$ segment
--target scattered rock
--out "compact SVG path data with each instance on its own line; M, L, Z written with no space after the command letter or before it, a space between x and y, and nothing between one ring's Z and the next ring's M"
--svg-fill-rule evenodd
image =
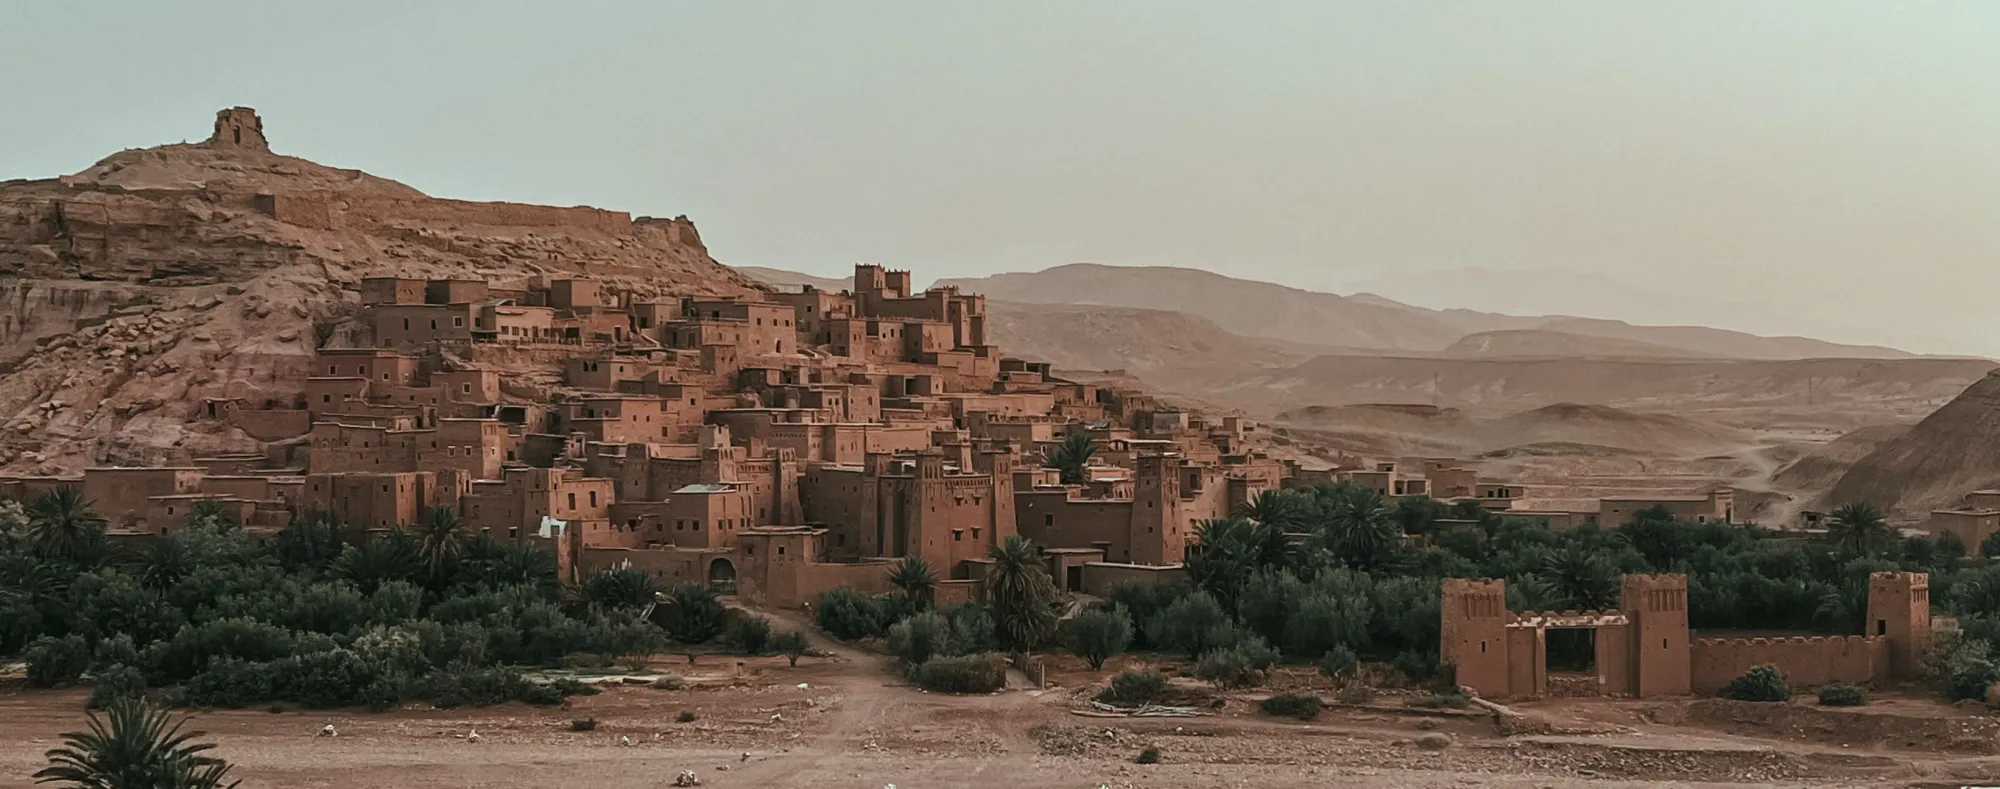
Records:
M1431 732L1418 737L1412 743L1418 747L1427 750L1442 750L1449 747L1453 742L1452 738L1445 734L1436 732Z

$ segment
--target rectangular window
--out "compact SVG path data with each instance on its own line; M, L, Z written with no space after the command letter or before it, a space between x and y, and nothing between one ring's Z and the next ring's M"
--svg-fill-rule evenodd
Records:
M1045 514L1045 520L1044 525L1050 527L1054 525L1054 514Z
M567 494L568 507L573 510L577 507L576 497L574 493Z

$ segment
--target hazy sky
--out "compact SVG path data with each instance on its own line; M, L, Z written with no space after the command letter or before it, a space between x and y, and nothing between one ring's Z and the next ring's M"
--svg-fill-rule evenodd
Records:
M1361 283L1424 304L1427 284L1458 269L1535 270L1535 298L1583 312L1609 286L1701 321L1946 352L2000 353L2000 3L1672 2L1008 2L358 2L9 2L0 38L0 179L75 172L115 149L205 137L215 108L257 106L278 151L396 178L438 196L600 206L695 219L718 260L833 274L861 259L914 269L921 280L1089 262L1187 266L1342 293ZM1427 303L1508 311L1526 296L1482 288L1454 288Z

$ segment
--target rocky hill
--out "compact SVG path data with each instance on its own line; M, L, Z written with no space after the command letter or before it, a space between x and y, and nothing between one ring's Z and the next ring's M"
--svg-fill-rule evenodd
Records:
M501 280L580 274L600 278L613 293L748 294L756 283L712 260L688 219L652 219L592 208L471 202L432 198L395 181L272 153L256 113L237 107L217 114L213 135L205 142L122 151L71 177L0 182L0 349L0 471L49 474L107 462L173 463L214 452L254 448L258 444L228 429L191 424L206 399L290 400L317 341L337 334L358 303L357 285L364 276L468 277Z
M1958 396L1902 434L1884 441L1848 468L1824 499L1826 504L1868 502L1903 520L1919 520L1930 510L1955 506L1971 491L2000 486L2000 372L1974 382Z
M1522 317L1460 309L1431 310L1367 294L1344 296L1233 278L1207 271L1166 267L1121 267L1074 263L1033 273L1011 273L982 278L939 281L996 299L1033 303L1082 304L1186 311L1237 334L1315 344L1408 352L1441 352L1469 334L1531 329L1660 345L1697 355L1744 359L1859 358L1908 358L1911 354L1891 348L1839 344L1798 337L1763 337L1740 332L1689 326L1637 326L1614 320L1560 316Z

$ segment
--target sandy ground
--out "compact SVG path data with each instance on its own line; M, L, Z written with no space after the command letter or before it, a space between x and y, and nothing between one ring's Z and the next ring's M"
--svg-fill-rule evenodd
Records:
M782 659L702 659L689 676L715 678L680 691L623 686L549 710L516 705L470 710L405 709L388 713L228 711L196 713L191 727L207 732L251 787L584 787L608 789L668 786L681 769L695 769L708 787L1116 787L1350 786L1411 787L1953 786L2000 778L2000 759L1923 750L1924 743L1845 743L1824 731L1788 738L1778 730L1766 740L1722 725L1662 724L1657 719L1688 718L1669 703L1556 699L1521 708L1538 733L1502 735L1487 716L1465 713L1425 716L1398 713L1389 699L1365 709L1332 709L1312 723L1273 720L1257 714L1247 697L1229 697L1216 715L1191 718L1109 718L1080 716L1094 676L1060 660L1053 665L1054 688L969 697L932 695L904 685L879 655L828 644L832 653L787 669ZM82 691L39 692L12 685L0 697L0 787L28 787L45 751L82 723ZM1412 742L1428 732L1451 736L1451 746L1434 752ZM1147 745L1162 749L1163 763L1143 766L1131 761ZM569 721L597 718L595 731L571 732ZM335 739L314 736L329 721L341 732ZM697 714L689 724L675 721L683 710Z

